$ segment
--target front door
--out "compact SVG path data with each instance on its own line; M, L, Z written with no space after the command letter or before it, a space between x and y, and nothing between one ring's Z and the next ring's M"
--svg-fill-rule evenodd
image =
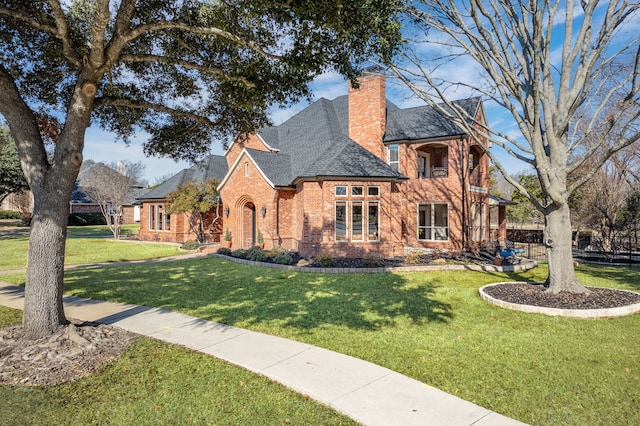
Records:
M243 213L242 248L249 248L256 245L256 212L255 205L251 202L249 202L244 205L243 209Z

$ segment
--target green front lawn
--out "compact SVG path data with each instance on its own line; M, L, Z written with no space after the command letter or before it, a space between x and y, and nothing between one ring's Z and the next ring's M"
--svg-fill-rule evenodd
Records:
M640 315L600 320L585 320L558 318L508 311L485 303L477 295L478 288L487 283L508 280L542 280L546 275L546 265L521 274L503 274L476 272L431 272L427 273L330 275L299 273L246 266L217 258L205 258L199 260L66 271L65 292L80 296L166 308L214 321L251 329L306 342L377 363L498 412L534 425L583 424L640 424L640 412L637 407L640 396ZM640 291L640 269L580 266L579 277L585 284ZM24 274L0 275L0 280L24 283Z
M478 297L477 289L484 284L504 280L541 280L546 275L546 266L521 274L498 274L475 272L435 272L431 273L330 275L288 272L240 265L215 257L193 261L69 271L66 275L66 292L75 295L172 309L202 318L303 341L377 363L505 415L536 425L640 424L640 413L637 409L640 392L640 315L604 320L584 320L557 318L509 311L487 304ZM580 279L586 284L640 290L639 269L592 267L579 267Z
M175 255L181 253L176 245L151 244L143 244L132 242L118 241L108 238L94 238L98 235L108 235L110 231L106 226L97 227L70 227L66 248L65 264L70 265L150 259ZM28 244L28 234L10 236L3 236L0 240L0 248L2 252L0 259L0 270L21 269L26 268Z
M350 425L354 422L330 409L264 378L216 359L178 346L166 344L147 338L139 338L122 357L90 377L62 385L45 387L24 387L0 386L1 425L88 425L92 424L139 425L247 425L284 424ZM0 306L0 328L19 323L21 312Z

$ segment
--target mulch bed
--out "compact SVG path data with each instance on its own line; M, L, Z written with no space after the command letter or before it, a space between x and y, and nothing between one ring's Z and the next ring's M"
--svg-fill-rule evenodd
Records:
M607 288L588 287L590 294L576 294L565 292L554 294L545 291L545 287L539 284L515 283L498 284L484 289L485 293L494 298L503 301L518 304L563 309L602 309L620 307L640 303L640 294L636 293Z

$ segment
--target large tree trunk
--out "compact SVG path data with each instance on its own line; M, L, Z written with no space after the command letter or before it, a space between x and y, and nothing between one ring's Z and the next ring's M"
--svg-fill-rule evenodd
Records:
M549 275L547 281L548 291L552 293L558 293L564 291L574 293L587 293L588 291L577 279L575 272L572 254L572 231L570 217L570 212L568 204L564 203L559 207L545 215L544 242L547 248L547 253L549 268Z
M62 303L65 248L67 230L68 210L68 198L63 194L46 191L34 191L34 210L29 241L28 259L25 289L25 300L23 321L26 337L35 339L49 335L55 332L60 326L68 323L65 316Z

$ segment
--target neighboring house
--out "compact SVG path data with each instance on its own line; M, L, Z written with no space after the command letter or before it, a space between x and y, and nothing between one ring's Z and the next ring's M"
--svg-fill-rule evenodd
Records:
M332 100L320 99L279 126L263 128L243 140L235 140L222 157L212 155L199 173L220 176L219 188L224 207L222 229L231 231L233 249L246 248L256 244L259 231L263 235L266 248L280 245L306 256L328 253L334 256L362 257L370 253L387 257L402 255L411 250L445 249L458 251L473 245L479 246L504 233L506 200L492 199L501 218L493 221L500 227L490 233L489 158L471 138L428 106L400 109L385 98L385 77L372 74L361 78L359 89L350 88L349 94ZM160 220L144 220L150 196L143 196L144 205L140 236L153 234L153 238L165 241L184 241L184 233L174 232L175 217L162 221L170 224L168 231L157 228ZM176 183L194 177L187 169L168 181L165 189L154 194L156 217L166 194L177 187ZM480 122L487 123L479 97L456 102ZM156 228L154 233L147 229L151 223Z
M105 168L104 173L114 173L114 170L101 163L97 163L91 160L87 160L82 165L73 189L70 204L69 214L90 213L101 213L100 205L93 200L82 191L81 188L88 173L96 168ZM144 194L148 190L142 185L131 185L124 203L122 207L122 224L132 224L140 222L140 216L141 208L138 197Z
M170 215L167 211L166 197L171 193L175 191L182 185L190 181L201 182L212 179L222 180L227 173L228 168L225 158L221 156L209 156L196 166L181 171L163 183L139 196L138 200L142 203L139 238L143 240L170 242L182 242L195 239L195 235L191 232L188 222L183 214L177 215ZM222 228L222 219L216 223L211 234L208 239L212 242L219 241Z

